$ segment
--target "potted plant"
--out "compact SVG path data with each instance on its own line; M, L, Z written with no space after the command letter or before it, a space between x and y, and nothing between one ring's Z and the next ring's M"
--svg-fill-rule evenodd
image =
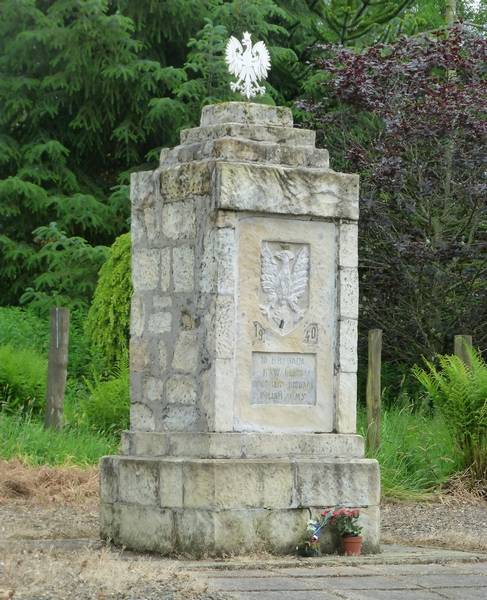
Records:
M297 546L298 554L302 556L318 556L321 554L319 540L321 532L326 525L334 526L338 531L341 537L343 553L350 556L357 556L361 554L361 550L363 539L360 534L363 528L358 525L359 514L359 509L353 508L338 507L333 509L327 509L323 511L318 519L310 519L307 524L306 536L302 543Z
M334 511L330 519L330 524L336 527L341 537L343 553L350 556L357 556L361 554L361 550L363 539L361 535L362 527L358 525L358 520L360 512L357 508L340 508Z

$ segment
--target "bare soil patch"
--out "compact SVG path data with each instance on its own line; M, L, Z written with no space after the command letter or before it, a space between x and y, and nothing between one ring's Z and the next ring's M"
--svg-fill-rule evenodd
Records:
M76 599L81 600L145 599L150 600L214 600L226 598L220 593L210 593L189 573L182 572L176 560L125 552L103 546L98 539L98 469L31 467L17 461L0 461L0 600ZM382 538L384 543L439 546L465 550L487 551L487 544L479 534L487 530L487 502L467 495L442 498L433 503L385 503L382 507ZM41 540L77 540L76 544L42 545Z

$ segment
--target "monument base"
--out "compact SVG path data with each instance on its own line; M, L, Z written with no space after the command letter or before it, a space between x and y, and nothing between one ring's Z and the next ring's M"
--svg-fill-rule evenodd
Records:
M292 554L305 535L307 520L318 516L324 508L339 505L360 508L364 540L363 553L379 552L379 471L377 461L363 458L363 441L360 436L341 434L148 433L126 432L123 447L131 455L103 457L101 464L101 537L134 550L158 552L162 554L184 553L194 557L239 554L262 551L278 554ZM335 552L339 546L339 540L333 530L326 530L321 538L323 552Z

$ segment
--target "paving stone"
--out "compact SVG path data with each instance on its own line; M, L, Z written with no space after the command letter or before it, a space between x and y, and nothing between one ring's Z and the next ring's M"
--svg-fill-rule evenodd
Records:
M414 589L420 589L419 584L411 580L411 577L390 577L374 575L358 577L357 576L345 577L328 578L328 587L338 590L361 590Z
M287 591L296 590L309 590L316 589L315 580L299 578L277 577L269 577L249 578L241 577L232 577L210 578L207 583L211 589L222 591L253 591L257 592L262 591L283 590Z
M427 588L448 587L462 587L466 588L477 587L485 587L485 597L487 600L487 575L481 575L459 574L452 572L450 569L448 574L436 575L422 575L417 576L411 575L407 578L411 584L415 583Z
M307 590L305 591L267 591L243 592L227 594L226 593L225 598L243 600L334 600L343 599L343 596L337 596L336 594L320 591L315 591Z
M411 590L366 590L358 592L352 591L348 591L342 596L343 600L439 600L443 597L433 591L417 589L413 589ZM461 600L470 600L470 597L465 597Z
M483 588L435 588L435 593L440 594L443 598L447 598L450 600L486 600L487 596L487 589L482 587Z

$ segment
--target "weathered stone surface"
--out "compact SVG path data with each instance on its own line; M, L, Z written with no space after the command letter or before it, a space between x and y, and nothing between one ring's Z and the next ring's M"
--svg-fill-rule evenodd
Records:
M339 272L340 276L340 318L358 319L359 303L359 285L358 272L356 268L341 268Z
M364 453L364 440L360 435L322 434L246 433L214 433L174 432L168 433L160 432L154 433L124 432L123 437L132 456L166 456L202 458L294 458L298 457L333 458L339 457L362 458Z
M216 201L218 208L228 210L266 212L278 214L307 215L316 217L358 219L358 176L312 169L294 169L280 166L252 165L244 163L216 162L215 167L217 180Z
M192 247L187 246L173 248L173 267L172 267L174 287L174 292L191 292L194 287L194 252Z
M195 213L194 202L191 200L185 200L187 201L167 204L162 207L162 231L165 236L171 240L186 239L190 239L194 237L195 233Z
M172 364L173 369L186 372L187 373L195 373L198 366L198 356L199 352L198 343L198 332L195 330L183 331L180 332L175 344L174 353Z
M165 386L165 397L167 402L175 404L195 404L196 400L196 390L193 377L186 375L173 375L167 379Z
M356 373L348 373L340 372L338 378L338 385L335 420L335 430L340 433L354 433L356 430L356 417L357 395L357 377Z
M203 107L201 115L201 126L205 126L220 123L243 123L251 125L276 125L288 127L292 127L293 123L292 111L289 108L276 106L271 106L262 104L243 102L226 102L220 104L210 105Z
M148 331L152 334L161 334L170 331L172 322L172 314L169 312L154 312L149 316Z
M375 490L378 473L376 461L304 460L216 460L105 458L102 463L102 481L109 481L102 503L115 509L102 512L102 530L120 544L119 532L124 531L124 543L133 548L157 550L163 552L184 551L189 537L203 552L211 555L231 551L239 553L260 549L275 552L294 549L309 517L308 506L316 514L326 506L336 504L336 500L346 494L345 506L361 507L361 518L368 551L377 551L379 517L377 507L372 501L379 498ZM136 515L165 515L166 522L172 521L167 515L172 514L176 530L159 531L160 518L155 518L152 525L143 521L144 528L149 527L148 538L155 541L155 531L159 532L163 539L157 541L158 547L139 546L138 531L128 523L123 524L118 512L122 507ZM338 540L323 538L324 549L332 551ZM122 480L126 489L122 505L117 494L122 487ZM172 550L161 550L170 544ZM177 518L178 513L188 518Z
M341 267L358 268L358 227L357 223L344 223L340 225L339 259L339 263Z
M377 551L379 537L379 483L377 462L363 459L363 438L353 435L356 426L357 256L358 177L330 171L327 151L314 148L315 132L293 129L290 110L246 103L228 103L204 108L201 126L181 133L182 145L161 151L161 167L132 177L132 224L134 287L131 330L131 431L123 434L122 456L102 460L102 535L130 548L168 553L187 552L194 556L262 551L293 552L311 514L333 504L362 507L367 551ZM327 531L323 537L324 548L333 551L339 541Z
M343 318L339 322L339 358L340 370L343 372L350 372L355 373L357 370L357 350L358 328L358 324L356 319Z
M181 144L188 144L225 137L242 138L257 141L280 143L291 145L314 147L316 137L315 132L310 130L289 128L269 125L250 125L233 123L231 124L219 124L206 126L183 130L181 133Z

